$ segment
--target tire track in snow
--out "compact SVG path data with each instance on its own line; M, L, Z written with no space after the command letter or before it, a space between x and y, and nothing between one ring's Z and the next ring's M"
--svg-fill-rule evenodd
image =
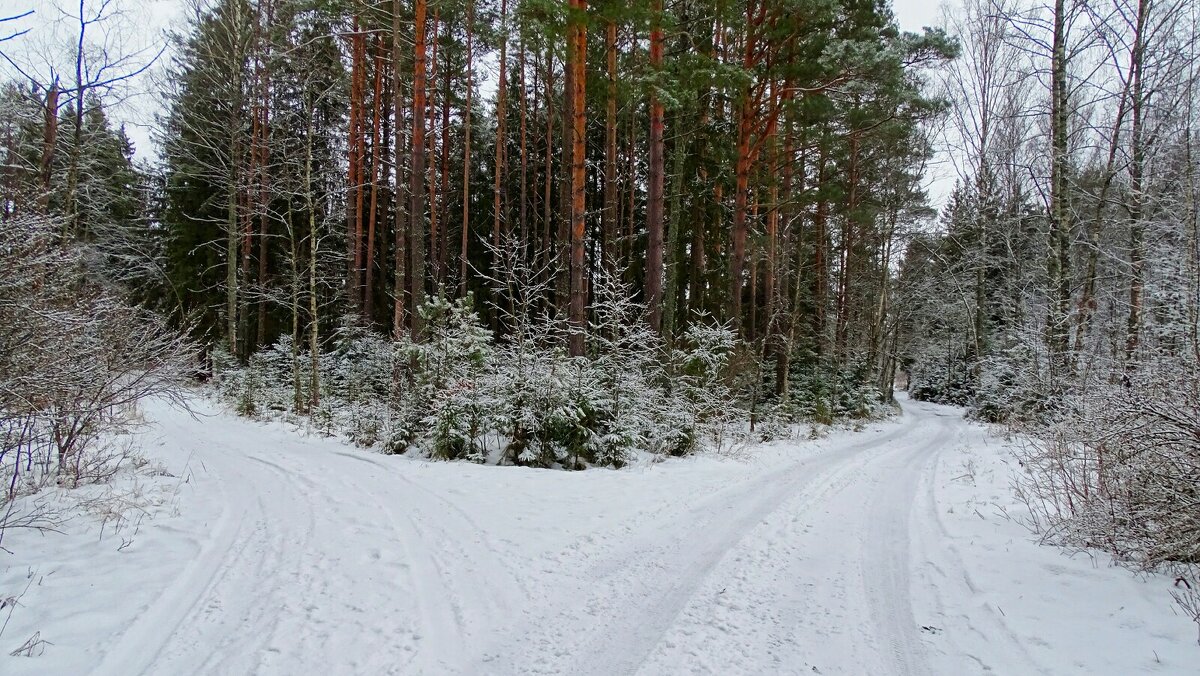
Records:
M443 661L446 654L454 654L463 641L461 615L455 611L452 600L442 592L446 584L446 574L444 566L434 558L426 544L424 532L419 528L417 518L410 512L398 518L393 512L394 508L369 489L363 492L371 500L377 514L382 515L405 557L401 566L409 581L408 588L415 600L418 624L415 625L418 648L405 668L410 673L434 673L445 668Z
M487 648L458 673L465 674L549 674L556 673L609 675L635 673L712 571L748 533L785 504L804 511L818 505L822 497L852 482L852 472L869 462L866 451L918 432L906 424L875 438L862 440L835 451L820 453L701 499L677 521L655 523L645 533L590 567L581 578L571 606L550 609L527 616L516 632Z
M624 638L630 642L625 647L615 651L615 644L608 641L593 643L590 651L579 658L570 673L589 674L596 676L617 673L635 674L674 624L678 617L708 579L713 571L742 541L756 527L767 517L781 510L785 502L789 511L805 512L818 505L825 496L840 490L853 481L853 473L864 464L860 455L833 465L820 474L803 477L791 477L781 490L766 501L768 507L754 512L733 526L734 536L706 553L697 567L681 566L678 571L693 570L697 573L675 584L668 584L668 590L654 601L642 614L621 624L629 634Z
M921 673L924 662L908 595L908 550L897 554L872 528L893 532L905 548L914 496L940 440L928 440L924 416L879 435L860 439L744 479L712 493L679 495L687 505L635 526L632 538L607 540L593 557L579 550L555 560L579 568L559 577L567 588L524 599L523 577L462 507L408 477L411 468L296 440L280 448L280 438L249 422L214 430L177 424L180 439L203 438L223 504L217 524L183 574L104 658L101 673L123 676L148 673L285 673L285 665L303 664L314 672L440 674L459 668L461 674L623 674L672 662L648 662L682 623L693 622L729 584L745 586L758 607L722 610L759 620L778 619L787 603L818 610L840 602L846 606L830 616L875 629L862 635L848 662L908 674ZM845 551L837 553L841 578L809 581L806 558L842 531L849 533ZM774 654L794 658L820 636L785 626L767 626L758 637ZM347 578L347 563L370 557L362 579ZM645 673L704 670L679 661ZM825 582L833 586L810 599L796 599ZM891 621L872 625L871 610L886 611ZM213 599L220 601L219 612L203 615ZM482 652L469 652L481 640Z
M202 621L205 616L221 610L218 591L226 581L228 571L235 570L244 565L263 564L262 548L237 547L253 539L262 526L261 521L248 521L238 501L242 486L234 487L217 480L216 484L222 495L220 501L221 511L212 535L200 543L198 555L190 561L180 576L142 612L138 619L116 642L113 648L105 653L94 673L101 675L124 676L149 673L158 660L169 657L167 652L176 636L187 634L194 639L198 633L202 636L209 624ZM227 448L215 446L213 450L225 454ZM250 564L243 563L256 554L260 555ZM201 607L207 601L209 605Z
M904 433L862 442L853 460L817 479L813 488L772 513L715 570L637 673L648 674L729 674L752 673L747 666L773 664L777 673L922 674L929 671L911 608L908 541L915 488L929 457L942 449L943 437L920 412L903 417Z
M426 588L433 563L419 531L405 518L399 520L375 489L385 484L371 480L365 501L346 501L345 496L363 496L362 487L352 484L363 472L338 466L337 456L300 439L283 449L267 428L242 420L231 426L200 427L200 422L169 416L161 422L173 438L194 443L209 472L195 489L212 492L202 504L220 505L214 529L198 537L198 551L165 592L157 597L103 656L96 672L105 676L135 676L140 674L289 673L287 664L306 664L316 671L351 667L354 673L415 673L404 665L419 654L432 657L455 650L462 638L455 623L439 622L444 604L437 588ZM391 578L374 589L370 580L347 577L343 563L373 551L371 577ZM438 642L427 650L416 650L409 638L424 633ZM426 610L419 618L408 612L416 589ZM335 614L342 620L355 617L354 627L329 623ZM410 550L401 555L383 555L402 545ZM433 666L418 673L439 673Z
M1021 664L1021 673L1043 674L1047 671L1035 662L1007 622L992 603L982 599L977 605L978 613L947 616L940 597L961 598L978 598L981 592L964 563L954 535L949 531L938 508L937 498L938 458L931 459L920 481L919 509L913 517L927 526L913 530L918 536L913 542L925 569L918 569L916 576L924 581L927 587L937 591L928 598L933 613L944 631L944 641L955 647L952 655L962 655L972 661L971 665L983 671L992 672L996 664ZM991 650L990 654L977 655L966 649L963 637L957 636L946 620L950 620L974 635ZM931 645L945 658L952 653L942 646ZM951 443L962 443L961 432L955 432Z
M911 603L910 533L915 499L920 479L949 437L947 426L937 421L937 429L928 442L914 448L898 451L895 456L880 460L892 468L877 485L873 495L868 526L864 531L864 556L861 563L868 599L874 609L872 618L879 636L888 644L896 676L915 676L929 673Z
M406 673L442 674L451 668L448 664L461 657L469 641L503 623L523 599L514 567L505 561L487 535L465 511L455 503L420 485L403 474L409 467L402 464L386 464L371 457L347 452L335 452L331 454L352 459L381 471L356 478L360 483L352 488L371 500L374 512L383 516L404 552L404 565L418 612L416 628L420 636L420 647L405 666ZM436 513L430 513L429 501L436 505ZM464 608L464 599L471 603L471 609Z
M667 592L656 596L650 591L651 604L647 614L623 623L622 639L595 641L590 652L585 652L568 673L592 674L598 676L620 673L636 673L713 571L755 528L774 515L786 511L794 518L819 507L827 496L839 492L854 481L857 473L870 462L870 451L881 445L889 444L912 435L914 431L905 425L877 437L856 442L840 450L816 455L789 466L778 472L755 480L739 491L740 498L754 500L757 495L764 495L744 517L717 526L727 536L703 556L701 566L683 565L677 567L677 572L694 571L683 583L669 584ZM713 524L705 524L701 514L709 513L727 498L717 495L691 510L692 517L699 526L689 535L693 538L709 532ZM663 549L687 550L687 538L681 538Z
M259 494L256 499L261 513L259 526L269 537L259 539L264 557L256 576L224 591L226 599L241 606L236 627L231 632L226 612L220 623L224 635L215 647L207 647L211 652L201 667L201 673L236 673L240 671L261 672L264 656L269 653L268 646L283 618L289 615L289 604L293 602L294 590L303 587L311 590L315 579L306 569L315 537L317 520L311 497L319 494L319 484L283 465L252 454L244 458L265 467L276 479L270 488L282 493L286 500L266 500L267 495ZM304 552L301 556L288 555L289 552Z
M301 582L301 559L283 554L291 547L306 552L312 538L314 520L310 504L295 489L293 483L306 484L282 466L250 455L242 458L265 468L267 475L244 471L232 491L225 491L224 504L240 511L243 518L235 536L213 549L213 559L201 565L211 565L208 583L196 587L190 600L162 598L151 608L150 621L156 621L159 614L175 609L176 620L159 629L152 624L128 633L138 644L155 646L153 651L146 651L140 668L130 668L125 661L117 674L173 673L249 673L257 668L256 657L283 614L282 604L289 595L283 585ZM252 504L239 501L237 495L253 497ZM147 642L147 633L158 631L156 639ZM192 582L184 578L184 594ZM298 524L306 524L300 531L294 527ZM286 509L279 509L286 498Z

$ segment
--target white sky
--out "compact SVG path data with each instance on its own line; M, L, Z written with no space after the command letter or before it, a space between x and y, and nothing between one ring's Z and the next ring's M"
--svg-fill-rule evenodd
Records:
M905 30L912 31L920 31L923 27L937 25L940 19L942 2L938 0L892 0L893 6L893 12L900 27Z
M928 26L941 25L942 7L946 4L940 0L892 0L895 18L901 29L917 32ZM929 194L931 206L939 210L945 203L954 186L957 174L944 149L932 161L926 172L925 187Z
M7 16L33 9L36 15L16 23L15 30L30 29L30 33L23 38L3 44L8 54L19 54L19 61L28 64L44 77L54 59L51 55L34 52L31 46L39 44L61 44L69 38L72 29L57 7L55 0L0 0L0 16ZM116 4L129 8L130 30L124 41L139 47L148 47L155 43L162 44L162 33L183 17L184 0L124 0ZM156 116L162 104L154 94L141 93L122 103L113 116L126 123L127 131L142 158L154 156L150 133ZM893 0L893 13L902 30L919 31L924 27L939 24L941 0ZM953 185L954 173L948 162L936 162L928 170L927 184L933 205L940 207ZM156 75L150 72L134 90L150 90L150 79ZM7 63L0 62L0 78L14 75ZM3 28L15 27L13 22L8 22ZM2 37L8 31L0 31Z

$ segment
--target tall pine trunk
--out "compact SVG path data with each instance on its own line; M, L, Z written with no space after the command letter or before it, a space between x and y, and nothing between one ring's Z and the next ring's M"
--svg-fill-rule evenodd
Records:
M364 315L369 323L374 321L374 307L373 300L375 259L374 258L377 217L380 187L380 160L382 105L382 74L383 70L382 41L376 43L374 62L373 113L370 208L369 208L365 264Z
M442 104L441 168L441 184L439 209L442 214L442 224L440 240L436 246L436 255L431 256L435 266L434 278L440 289L444 289L447 282L448 272L447 272L450 225L450 132L451 76L450 68L446 67L444 76L444 92Z
M616 171L617 159L617 24L610 19L606 25L606 53L608 85L606 96L604 187L601 230L604 243L602 250L605 270L610 274L615 271L618 259L616 255L618 197Z
M432 164L427 173L428 207L429 215L428 260L429 275L433 282L432 286L437 292L437 255L441 235L440 208L438 196L438 186L440 170L437 164ZM440 10L435 9L431 33L432 52L429 58L429 80L432 84L433 94L427 97L426 113L428 133L426 153L427 157L434 157L438 136L436 128L436 110L435 100L439 92L437 88L438 74L438 63L440 19Z
M366 33L356 29L354 56L354 104L357 109L357 125L353 131L352 142L354 146L355 168L353 183L354 187L354 223L351 245L353 249L352 297L354 305L361 311L363 307L363 224L366 181L365 180L365 140L366 112L365 108L366 70Z
M644 288L650 323L653 330L662 331L662 269L663 261L665 160L664 155L664 107L655 85L651 89L650 109L648 198L647 207L647 226L648 238ZM656 73L661 74L663 57L662 0L655 0L652 12L652 26L650 36L650 67Z
M358 84L358 73L360 66L358 56L359 20L356 14L352 26L352 33L350 38L351 62L347 148L348 152L347 174L346 221L347 269L346 294L351 306L357 307L359 282L357 260L356 216L355 205L360 188L357 182L359 161L357 138L359 134L361 102Z
M571 63L571 114L573 118L571 146L570 259L570 293L569 318L572 329L569 341L569 352L572 357L585 355L586 343L586 306L587 302L585 245L586 115L585 107L586 63L586 0L571 0L571 6L574 11L572 18Z
M675 330L680 274L678 261L682 226L682 197L689 136L685 129L686 121L682 112L674 116L676 129L674 143L672 166L673 173L670 198L669 221L667 229L667 242L665 250L665 286L663 296L663 310L660 328L662 334L669 343L673 342Z
M398 340L403 336L406 324L405 281L407 269L407 247L408 239L406 231L405 191L401 189L403 183L400 160L403 137L401 131L404 106L400 75L403 71L402 46L400 12L402 0L392 0L392 53L395 84L394 91L395 143L396 168L395 172L396 188L394 199L395 222L394 227L393 311L392 330L393 338Z
M506 160L505 156L507 112L506 107L507 81L507 0L501 0L501 39L499 61L499 74L497 88L496 137L494 162L492 247L498 251L501 244L502 229L507 227L503 212L503 203L502 186L506 171Z
M473 35L475 11L475 0L469 0L467 12L466 77L466 93L463 114L464 136L462 182L462 212L459 265L459 295L465 297L468 290L468 270L470 202L471 150L473 78Z
M522 29L518 49L519 88L518 97L519 127L519 151L520 173L519 204L519 229L520 241L523 246L527 246L529 241L528 222L528 164L527 141L527 104L526 71L524 33Z
M419 311L424 302L425 280L425 199L424 184L426 177L426 32L427 0L414 0L414 59L413 74L411 162L410 214L409 218L410 236L408 249L410 254L412 278L412 305L413 309L411 325L413 338L418 340L423 328Z

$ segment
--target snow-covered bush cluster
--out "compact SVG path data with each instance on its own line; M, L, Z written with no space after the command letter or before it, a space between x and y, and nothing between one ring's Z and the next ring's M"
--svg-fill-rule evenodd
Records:
M598 278L588 331L589 355L571 358L564 350L569 327L540 307L542 276L516 259L506 268L512 279L494 280L506 291L499 309L506 329L504 339L496 340L474 311L471 297L452 300L438 294L418 309L421 327L416 338L389 340L346 318L328 349L317 356L314 379L312 354L296 349L288 338L253 356L245 367L218 366L218 386L224 398L243 414L307 414L312 427L388 453L413 452L435 458L552 467L622 466L639 454L684 455L705 444L718 444L732 421L741 417L726 372L735 341L729 328L697 321L670 347L643 320L644 309L615 278Z
M9 507L16 498L50 484L75 486L108 478L127 457L127 449L114 437L134 423L133 407L141 398L157 395L176 396L188 375L189 344L155 315L122 302L115 294L86 276L79 251L60 243L61 223L39 218L11 218L0 231L0 470L4 478L0 532L17 517Z
M1176 576L1172 593L1181 608L1200 624L1200 370L1186 361L1145 367L1116 381L1104 380L1062 395L1053 411L1030 417L1015 426L1025 440L1020 459L1023 471L1013 487L1028 509L1029 523L1048 542L1073 549L1097 549L1109 553L1117 562L1142 570L1166 571Z
M1147 370L1124 382L1098 384L1090 391L1069 396L1070 415L1034 430L1021 459L1026 476L1017 488L1030 510L1031 517L1047 539L1066 546L1102 548L1122 560L1149 568L1177 563L1200 563L1200 372Z

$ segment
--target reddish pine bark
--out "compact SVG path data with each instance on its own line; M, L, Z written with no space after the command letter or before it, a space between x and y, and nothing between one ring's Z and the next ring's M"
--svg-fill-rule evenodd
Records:
M617 155L617 26L615 22L610 20L606 26L606 50L608 85L606 104L604 192L602 215L603 256L606 270L610 273L616 269L617 261L616 251L618 199L616 177Z
M656 89L652 89L650 104L649 173L647 212L647 223L648 239L644 289L649 315L649 321L653 330L660 331L662 321L662 279L664 224L664 188L665 172L664 149L664 107ZM661 71L663 58L663 33L661 25L662 0L654 0L653 21L650 37L650 67L656 72Z
M501 18L502 34L499 59L499 76L497 88L497 123L494 164L492 245L496 248L500 247L502 227L506 225L503 217L502 192L501 187L506 167L505 161L507 66L507 0L501 0Z
M429 259L432 269L431 277L437 282L437 254L439 246L441 225L439 218L438 183L439 171L435 164L428 173L429 233ZM435 10L432 25L432 50L429 61L430 79L433 83L433 91L436 96L437 69L439 45L438 38L440 23L440 10ZM432 156L437 140L437 134L435 129L436 109L434 100L435 96L428 96L426 109L427 127L430 131L426 156Z
M413 312L411 326L414 338L418 338L422 329L419 310L424 300L425 276L424 272L425 256L425 199L424 183L426 176L425 152L426 148L426 34L427 0L414 0L414 68L412 114L411 169L411 205L409 221L410 230L409 251L411 258Z
M467 89L465 98L463 118L464 129L464 148L462 190L462 220L461 224L459 296L465 296L467 292L468 250L470 202L470 162L471 150L473 75L473 30L475 6L473 1L468 4L466 59L467 59Z
M543 223L542 254L547 258L544 262L548 264L553 255L554 247L551 234L554 136L553 86L554 76L552 50L546 49L546 64L544 85L546 109L546 119L543 196Z
M445 67L443 75L444 86L441 104L441 185L439 210L442 214L441 236L436 243L436 253L431 255L435 268L433 276L440 288L445 286L447 279L447 251L449 244L450 219L449 212L450 196L449 160L450 142L449 136L450 126L450 113L452 74L449 67Z
M366 83L366 42L365 33L355 32L355 74L356 106L358 111L357 126L352 140L355 146L355 175L354 180L355 192L354 229L352 239L354 270L352 292L355 305L361 309L363 297L362 281L363 261L363 226L365 187L365 159L366 152L364 131L366 123L365 97Z
M360 159L358 141L360 135L361 101L361 94L359 90L359 72L361 68L358 46L360 40L359 27L359 20L356 14L353 20L351 39L351 66L348 133L347 208L347 296L352 306L358 307L360 299L358 236L356 230L361 228L355 206L359 201L360 188L359 175Z
M571 6L576 15L572 17L571 64L572 76L571 80L572 102L571 202L570 217L571 236L570 257L571 280L569 318L573 329L569 341L569 353L573 356L582 356L585 352L586 307L587 299L584 238L585 234L585 191L586 113L585 109L586 77L586 26L584 14L587 7L586 0L571 0Z
M528 157L527 148L527 100L526 77L525 46L523 34L518 47L519 86L518 99L519 121L519 151L520 173L519 208L519 232L520 240L523 244L527 244L529 240L528 223Z
M402 59L402 47L400 14L401 0L392 0L392 48L394 87L394 110L396 141L394 147L396 162L396 190L394 198L395 223L394 228L393 311L392 332L394 339L399 339L404 333L406 316L405 287L407 252L406 224L400 162L402 138L401 133L401 125L403 117L403 100L400 78Z
M380 184L380 160L382 105L382 74L383 70L382 41L376 43L374 62L373 111L371 182L371 192L367 234L366 251L364 301L364 314L369 323L374 320L373 304L374 274L375 262L374 258L378 203Z

